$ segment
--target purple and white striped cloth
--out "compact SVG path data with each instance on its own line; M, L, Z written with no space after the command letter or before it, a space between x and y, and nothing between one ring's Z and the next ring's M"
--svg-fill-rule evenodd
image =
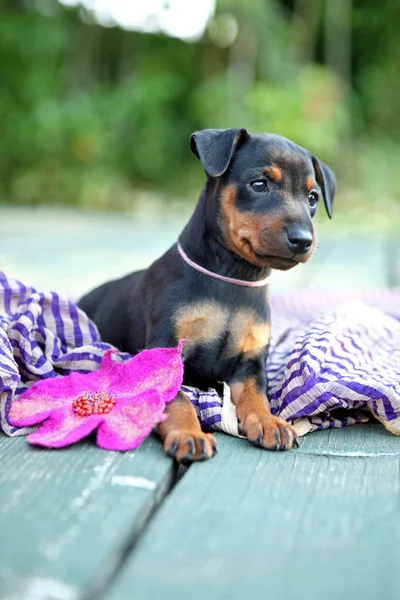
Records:
M400 434L400 289L379 291L350 299L345 294L333 293L298 292L272 299L273 320L271 346L267 366L272 411L293 422L299 435L316 430L366 422L373 415L395 434ZM30 385L39 379L68 374L72 371L88 372L97 369L105 352L110 346L101 341L96 327L80 309L64 295L53 292L40 292L0 272L0 428L10 436L27 434L28 430L12 427L7 420L11 403ZM211 429L238 435L235 409L230 399L228 386L222 384L222 395L211 389L206 392L184 387L203 425ZM119 353L122 361L130 357L127 353Z

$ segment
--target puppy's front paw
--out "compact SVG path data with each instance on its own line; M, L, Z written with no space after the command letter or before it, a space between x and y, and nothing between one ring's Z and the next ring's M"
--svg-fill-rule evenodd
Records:
M164 449L167 455L175 459L179 464L188 465L196 461L203 461L213 457L217 453L216 441L213 435L199 431L185 431L175 430L168 434L164 441Z
M291 425L281 418L273 416L267 412L260 414L252 412L244 416L243 420L240 419L240 415L238 414L240 431L253 443L268 450L289 450L294 446L299 447L299 442L295 431Z

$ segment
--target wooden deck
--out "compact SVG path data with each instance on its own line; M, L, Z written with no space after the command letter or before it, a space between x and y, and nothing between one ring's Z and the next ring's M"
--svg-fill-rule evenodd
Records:
M310 434L301 440L301 449L287 453L269 453L228 435L218 435L219 453L213 460L177 470L172 461L164 456L158 439L150 438L136 451L123 454L99 450L89 441L57 452L30 448L23 438L0 437L0 600L189 600L234 600L250 596L278 600L377 600L399 600L398 569L400 546L400 441L377 424ZM128 261L138 267L173 240L181 223L173 222L167 231L160 226L147 233L135 232L118 218L97 222L111 246L114 237L117 249L110 258L94 225L83 235L85 217L77 215L51 221L48 238L38 238L20 217L13 233L24 242L25 249L5 254L10 240L10 215L4 214L0 224L0 256L6 271L37 286L49 286L80 292L88 278L81 261L94 266L91 283L129 270ZM400 244L398 240L342 235L322 237L316 258L300 272L277 275L272 287L281 291L299 286L365 289L400 284ZM142 240L156 233L149 255L141 255ZM123 257L123 246L133 241L128 259ZM60 243L59 225L64 233Z

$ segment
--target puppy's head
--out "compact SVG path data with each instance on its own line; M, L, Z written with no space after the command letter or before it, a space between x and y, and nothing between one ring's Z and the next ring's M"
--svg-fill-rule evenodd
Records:
M191 138L191 149L200 160L209 178L216 180L218 222L224 245L250 263L260 266L286 270L311 258L316 248L316 241L312 220L322 197L328 214L332 217L332 204L336 186L335 177L329 167L305 150L285 138L271 134L248 134L245 129L228 129L224 130L206 130L194 133Z

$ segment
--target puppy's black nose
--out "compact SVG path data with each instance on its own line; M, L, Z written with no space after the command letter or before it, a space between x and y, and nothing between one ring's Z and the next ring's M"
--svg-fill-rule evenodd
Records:
M291 251L296 254L301 254L305 253L310 250L313 240L312 234L307 230L297 227L292 227L287 230L287 243L290 250Z

